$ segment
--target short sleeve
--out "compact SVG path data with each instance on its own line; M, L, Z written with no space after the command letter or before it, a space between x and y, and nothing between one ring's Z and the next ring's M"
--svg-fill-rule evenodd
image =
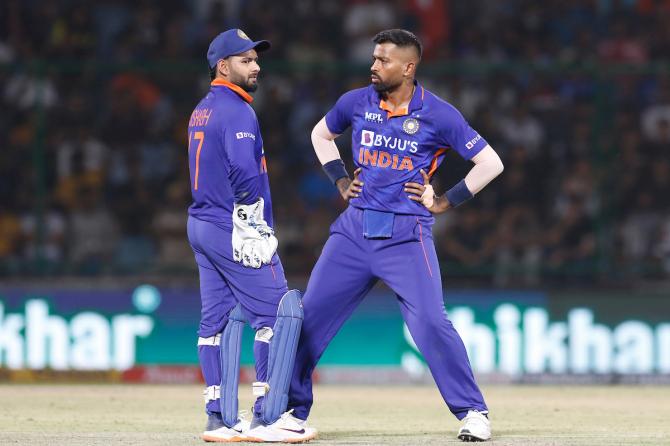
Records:
M232 114L231 118L224 130L224 150L230 166L229 177L234 197L236 202L253 202L260 192L260 172L255 152L256 142L261 137L257 120L252 110L248 109Z
M330 131L335 134L341 134L350 126L353 113L354 105L358 99L361 93L361 89L350 91L342 95L338 100L335 105L325 116L327 126Z
M439 114L436 118L439 131L440 143L457 151L464 159L469 160L479 153L480 151L488 145L487 141L476 131L473 129L458 110L449 104L445 103L441 108Z

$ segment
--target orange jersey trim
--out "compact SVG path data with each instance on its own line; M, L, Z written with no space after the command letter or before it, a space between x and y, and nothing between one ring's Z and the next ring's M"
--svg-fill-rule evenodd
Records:
M394 111L392 111L390 106L382 99L380 102L379 107L383 110L387 111L387 118L397 117L400 116L404 116L408 114L408 108L406 107L400 108Z
M401 116L405 116L409 114L409 105L406 107L400 108L394 111L391 110L391 106L385 101L382 98L380 101L379 108L383 110L387 111L387 118L397 117ZM423 86L421 86L421 99L423 102L425 91ZM410 104L413 98L413 96L410 100Z
M429 173L428 171L428 176L432 176L437 169L438 165L438 157L444 154L449 149L445 148L439 148L435 154L434 153L433 159L431 163Z
M240 87L230 82L220 78L212 80L211 85L214 86L224 86L228 88L238 94L243 99L248 103L253 103L253 98L249 94Z

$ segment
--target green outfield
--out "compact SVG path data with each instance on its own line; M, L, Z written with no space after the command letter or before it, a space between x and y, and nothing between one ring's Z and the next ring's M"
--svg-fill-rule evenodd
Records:
M199 387L173 385L17 385L2 384L0 388L0 444L66 445L202 445L198 435L205 421ZM591 386L486 386L484 390L491 409L495 445L670 445L670 387ZM321 431L316 444L399 445L420 444L461 444L454 436L459 423L448 412L435 388L428 386L321 386L316 389L316 401L310 422ZM241 407L249 407L251 399L250 386L241 388Z

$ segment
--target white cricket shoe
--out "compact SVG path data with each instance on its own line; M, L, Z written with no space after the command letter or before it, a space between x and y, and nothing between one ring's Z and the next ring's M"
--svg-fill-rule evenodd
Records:
M215 428L208 423L208 430L203 431L202 439L207 442L235 442L246 441L246 437L245 433L250 429L250 422L241 418L236 425L231 428L229 428L225 425Z
M459 430L458 435L459 439L465 442L486 441L491 438L491 431L490 420L483 414L475 410L470 410L463 420L463 424Z
M290 411L283 413L275 423L269 425L253 422L250 430L246 433L246 437L244 441L257 442L271 442L298 443L307 442L317 437L317 430L313 428L308 427L305 420L301 420L292 415L292 409Z

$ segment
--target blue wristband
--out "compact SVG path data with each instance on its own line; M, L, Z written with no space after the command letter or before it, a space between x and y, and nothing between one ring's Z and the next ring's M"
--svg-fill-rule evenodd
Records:
M472 198L474 196L467 187L464 180L462 180L446 192L446 196L451 206L452 207L456 207Z
M329 178L334 185L340 178L346 177L348 178L349 176L345 168L344 162L340 159L335 159L323 165L323 169Z

